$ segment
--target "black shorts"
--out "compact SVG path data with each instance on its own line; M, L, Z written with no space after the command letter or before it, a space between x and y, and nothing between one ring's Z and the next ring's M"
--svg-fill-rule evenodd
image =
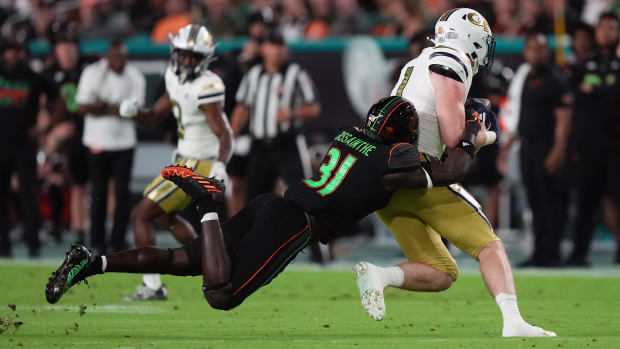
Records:
M270 193L259 196L246 205L240 212L221 225L227 250L231 260L232 271L231 282L233 290L233 298L230 307L235 307L259 288L267 284L281 272L309 242L311 236L309 219L305 212L295 204L276 194ZM201 269L201 245L199 237L183 247L193 268Z

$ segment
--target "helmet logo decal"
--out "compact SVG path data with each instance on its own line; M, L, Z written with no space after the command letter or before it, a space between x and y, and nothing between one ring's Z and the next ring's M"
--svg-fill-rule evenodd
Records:
M368 121L367 125L368 127L372 127L372 123L374 123L374 122L377 118L377 116L375 115L369 115L368 117Z
M472 12L467 15L468 20L473 24L479 26L483 27L484 31L488 33L489 32L488 25L487 21L481 18L479 14Z

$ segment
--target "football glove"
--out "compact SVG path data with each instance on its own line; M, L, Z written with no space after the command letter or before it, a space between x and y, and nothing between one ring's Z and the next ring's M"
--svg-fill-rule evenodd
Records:
M487 145L498 141L500 130L496 114L490 110L490 103L487 99L477 98L468 98L465 105L466 120L469 120L477 116L484 125L486 130L488 140ZM490 131L495 134L490 135ZM494 138L491 141L490 138Z
M133 118L137 115L139 108L139 102L137 98L130 98L122 101L119 108L119 113L121 117L126 118Z
M213 163L210 173L210 177L212 177L222 181L226 186L229 190L226 191L226 197L229 198L232 194L232 186L230 186L230 182L229 177L226 170L226 166L222 161L217 161Z

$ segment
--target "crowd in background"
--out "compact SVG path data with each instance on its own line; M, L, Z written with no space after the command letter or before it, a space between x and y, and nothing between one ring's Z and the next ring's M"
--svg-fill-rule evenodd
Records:
M404 36L408 38L432 25L442 13L453 7L468 7L478 9L489 22L495 34L510 37L522 35L533 30L549 33L554 33L554 0L497 0L493 1L479 0L260 0L146 0L4 0L0 12L3 34L17 29L21 40L34 39L46 41L53 24L59 22L76 24L81 39L105 38L138 34L149 34L155 42L166 42L168 34L189 23L205 24L217 38L230 38L247 35L249 14L256 11L264 11L270 15L287 40L302 39L320 39L330 36L347 36L365 33L380 37ZM565 7L567 28L571 30L580 23L595 25L600 11L620 5L614 0L566 0Z
M157 43L168 43L168 34L190 23L204 24L217 39L249 37L242 50L234 53L233 69L224 69L227 88L226 107L228 115L232 115L237 89L244 73L261 60L258 40L267 28L276 30L286 40L321 40L329 37L365 34L386 38L401 37L409 41L408 59L414 58L430 42L425 39L442 13L453 7L469 7L479 10L489 22L495 37L526 39L525 59L529 70L507 74L500 59L491 74L475 79L471 95L490 98L495 111L512 122L507 131L526 145L535 144L531 153L541 155L535 161L522 155L521 170L534 216L535 252L523 265L553 267L563 263L558 251L563 229L554 223L566 221L566 204L572 192L577 198L576 247L568 261L573 266L589 266L587 255L595 220L596 208L602 206L603 220L616 236L620 230L618 207L620 191L613 178L620 163L620 114L620 95L616 80L620 78L620 62L617 58L618 21L613 12L620 4L610 0L568 0L564 2L564 24L571 38L573 55L566 65L556 66L544 37L555 32L553 0L456 0L267 0L245 1L221 0L148 0L88 0L66 1L40 0L0 0L0 32L3 38L0 88L6 88L6 78L27 78L43 97L29 99L28 106L2 104L3 141L6 145L0 153L2 182L9 182L19 194L2 191L0 256L10 256L11 247L8 235L10 221L24 221L25 240L32 257L38 256L40 247L38 232L40 224L37 193L22 189L41 186L47 202L70 202L69 208L56 205L44 206L45 216L51 218L50 234L60 242L63 217L70 216L71 239L84 240L88 218L86 192L93 179L83 168L93 168L82 141L84 110L79 110L75 98L83 68L94 61L80 56L77 45L80 40L120 38L144 34ZM496 224L501 180L507 171L503 163L508 147L504 144L481 151L469 181L471 185L484 185L488 189L484 206L490 221ZM25 68L17 69L19 61L27 61L26 44L31 40L51 42L50 56L40 74ZM124 189L106 189L110 175L98 181L98 196L110 192L109 213L120 207L113 201ZM124 248L127 244L118 234L127 224L127 213L115 213L119 218L114 249ZM512 90L517 92L521 111L511 117L506 98ZM114 114L114 105L101 105L93 99L91 112ZM553 88L541 90L560 92L541 96L532 92L545 86L547 79L553 79ZM98 205L97 229L102 230L101 212L106 212L106 203ZM20 122L7 122L20 107L20 112L27 116ZM559 107L570 120L569 127L558 114ZM620 240L618 244L616 262L620 264ZM12 212L8 204L13 202L19 203ZM117 54L126 55L122 43ZM535 107L542 104L552 108L543 110ZM533 111L542 116L532 121ZM29 175L37 167L38 177Z

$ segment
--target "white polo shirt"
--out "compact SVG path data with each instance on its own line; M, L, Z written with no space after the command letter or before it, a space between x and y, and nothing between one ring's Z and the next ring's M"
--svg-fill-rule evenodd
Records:
M125 99L135 97L143 106L146 92L146 80L142 73L136 68L130 64L126 64L121 75L108 68L108 61L104 58L86 67L81 75L76 94L76 100L78 104L91 104L99 100L109 104L119 105ZM82 141L85 146L95 150L112 151L126 150L134 147L137 141L135 124L132 120L128 120L112 115L96 115L86 114Z

